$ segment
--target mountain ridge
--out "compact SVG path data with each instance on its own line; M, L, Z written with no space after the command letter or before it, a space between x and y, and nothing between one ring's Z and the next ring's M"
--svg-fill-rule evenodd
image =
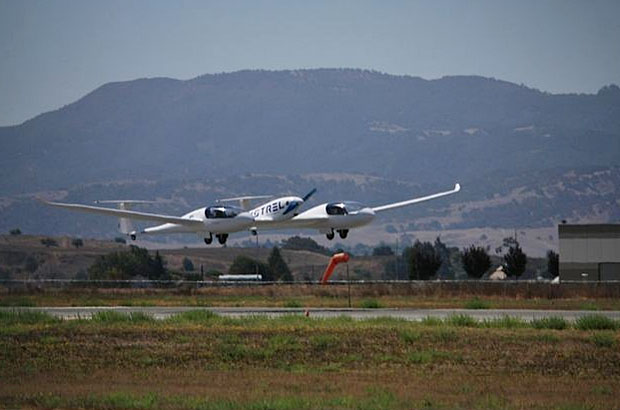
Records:
M312 69L276 71L252 70L198 76L187 81L162 77L107 83L62 108L35 117L19 125L0 128L0 207L8 225L23 226L23 218L29 217L50 234L69 220L59 217L59 224L46 221L52 214L19 201L36 193L67 191L71 200L104 199L109 196L178 198L186 206L199 201L200 189L177 194L172 184L206 184L222 194L252 194L258 188L300 193L312 188L305 175L325 175L320 181L326 193L378 203L441 190L459 181L465 188L455 203L480 203L466 212L435 205L439 211L424 207L399 214L412 229L468 228L473 227L553 224L566 213L582 218L616 218L609 192L596 188L617 184L620 164L620 89L614 85L604 86L596 94L553 94L502 80L477 76L447 76L432 80L353 69ZM558 169L588 176L592 169L612 170L591 186L585 176L575 184L574 195L559 191L548 197L537 192L537 181L570 181ZM487 206L495 195L517 195L518 202ZM94 234L102 231L86 219L80 219L81 227ZM369 179L375 182L360 186L340 182L338 175L345 181ZM85 195L87 185L101 189L97 199ZM1 204L13 201L25 206L30 214ZM544 215L528 215L522 207L545 209ZM125 187L104 184L114 181L129 181ZM577 199L583 190L588 200L581 205ZM530 197L518 196L522 185ZM599 199L604 209L593 210ZM558 211L546 208L551 203Z

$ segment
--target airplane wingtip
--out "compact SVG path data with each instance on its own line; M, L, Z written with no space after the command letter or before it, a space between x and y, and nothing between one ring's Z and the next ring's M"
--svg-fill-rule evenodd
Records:
M454 192L459 192L461 188L461 185L458 183L456 183L455 186L454 190L456 191Z

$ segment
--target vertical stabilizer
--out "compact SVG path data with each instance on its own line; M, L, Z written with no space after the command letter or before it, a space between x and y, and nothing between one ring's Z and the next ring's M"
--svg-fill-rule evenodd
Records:
M110 203L117 204L120 210L130 210L133 204L145 204L154 203L154 201L132 200L104 200L100 201L95 201L95 203ZM120 233L127 235L135 234L135 230L132 223L130 219L121 217L119 220L118 228Z
M121 233L127 235L135 231L133 224L130 219L126 218L119 218L119 223L118 225L120 234ZM120 202L119 205L119 209L124 210L128 210L130 209L130 205L124 202Z

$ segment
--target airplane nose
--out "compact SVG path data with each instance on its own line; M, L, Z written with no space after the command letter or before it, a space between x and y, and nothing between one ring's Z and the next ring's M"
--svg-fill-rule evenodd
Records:
M298 208L303 202L303 200L299 199L297 200L293 200L289 202L289 204L286 209L283 213L283 215L286 215L291 212Z

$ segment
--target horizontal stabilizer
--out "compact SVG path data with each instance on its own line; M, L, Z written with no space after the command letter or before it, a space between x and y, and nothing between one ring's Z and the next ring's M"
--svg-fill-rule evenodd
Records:
M245 196L230 198L218 199L217 202L228 202L239 201L239 206L244 210L248 210L250 205L250 201L252 200L261 199L267 199L273 197L273 195L261 195L259 196Z

